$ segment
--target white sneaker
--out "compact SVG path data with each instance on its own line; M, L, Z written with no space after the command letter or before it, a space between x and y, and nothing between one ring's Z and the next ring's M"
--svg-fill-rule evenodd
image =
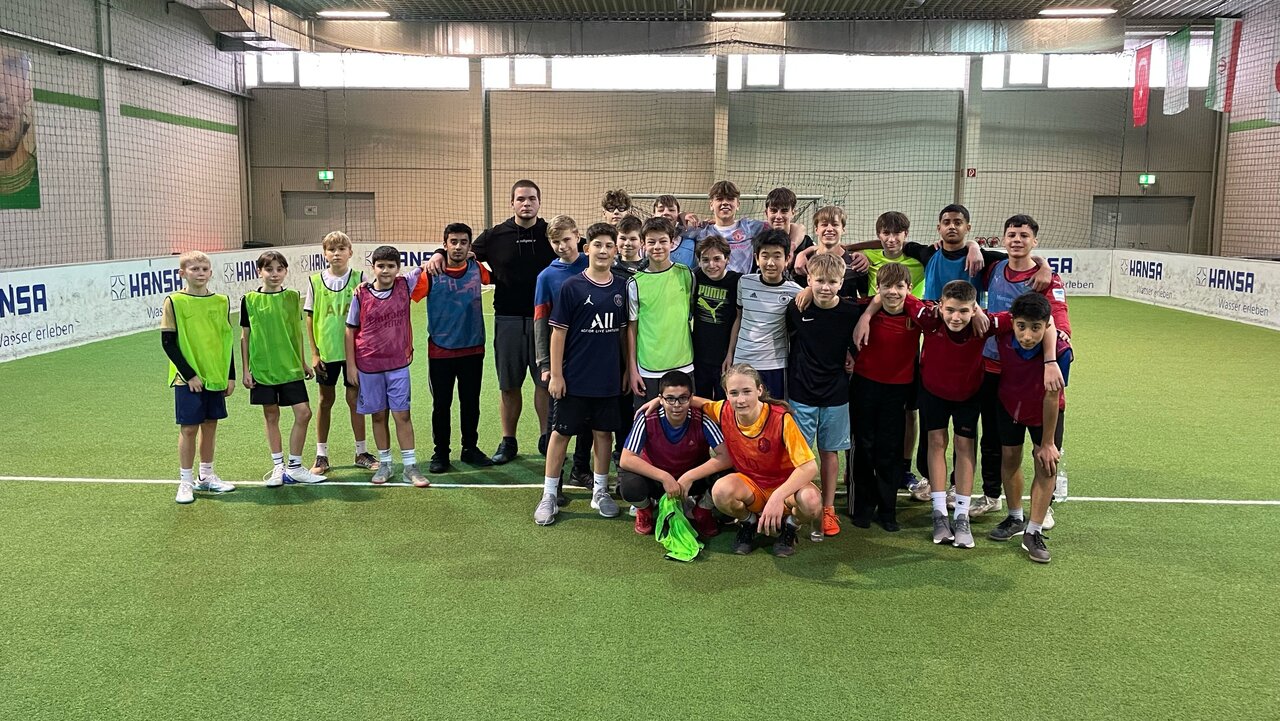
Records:
M613 518L619 516L619 508L616 502L609 494L607 490L599 489L594 492L592 498L590 505L591 508L598 511L599 515L606 518Z
M914 500L922 502L926 502L930 500L930 496L931 488L928 479L922 478L909 486L908 490Z
M188 482L180 482L178 488L175 500L180 504L189 504L195 501L193 484Z
M628 512L629 517L634 517L638 514L638 509L634 505L630 505Z
M297 468L285 469L282 480L286 483L315 484L321 483L327 480L326 476L314 473L308 469L301 466Z
M1002 506L1002 502L1000 498L993 498L983 495L976 498L971 504L969 511L969 517L974 518L989 512L995 512L1000 510Z
M265 486L271 488L283 486L284 480L284 467L281 465L273 465L272 470L263 476Z
M542 526L550 525L554 523L559 509L556 493L544 493L534 513L534 519L536 524Z
M236 490L236 486L230 483L224 481L215 473L210 475L201 477L198 483L194 484L194 490L215 493L226 493Z
M1046 510L1046 514L1041 527L1045 530L1050 530L1056 525L1055 523L1052 506L1051 506Z

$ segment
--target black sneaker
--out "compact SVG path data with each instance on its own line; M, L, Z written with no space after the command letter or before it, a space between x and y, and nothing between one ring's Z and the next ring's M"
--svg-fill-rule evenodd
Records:
M518 442L516 438L512 437L504 437L500 443L495 453L491 458L492 464L499 465L505 464L515 459L518 454Z
M594 475L592 469L580 468L571 469L569 480L570 484L576 486L584 488L594 488Z
M732 548L733 552L737 555L749 555L754 549L755 545L756 527L757 525L755 521L749 522L744 520L739 523L739 527Z
M1000 524L989 532L988 537L990 540L1002 542L1007 541L1025 532L1026 525L1026 521L1017 519L1011 516L1007 516Z
M859 528L866 529L870 528L871 524L871 520L869 516L861 514L855 514L850 516L852 525Z
M793 555L795 551L795 545L797 534L795 525L788 521L784 520L778 537L772 547L772 552L775 557L789 557Z
M876 522L879 525L887 532L897 532L901 530L901 526L895 519L883 517L879 517Z
M428 473L435 474L443 473L449 470L451 466L447 454L441 454L437 453L431 457L428 468Z
M1027 552L1030 559L1035 562L1040 563L1050 563L1050 554L1045 544L1046 537L1038 531L1033 533L1027 533L1023 534L1022 547Z
M460 460L465 463L479 467L489 467L494 464L492 460L476 447L471 447L462 449L460 456Z

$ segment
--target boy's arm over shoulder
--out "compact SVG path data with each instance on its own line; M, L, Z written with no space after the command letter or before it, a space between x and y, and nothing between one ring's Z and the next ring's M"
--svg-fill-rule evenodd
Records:
M1068 339L1072 336L1064 283L1057 273L1052 273L1049 286L1042 292L1050 303L1053 321L1058 331Z
M1012 334L1012 314L1006 311L989 314L990 322L990 326L988 330L988 335L1000 337Z
M491 274L487 266L475 261L472 262L476 262L479 272L480 278L482 285L489 285L492 281Z
M903 255L914 259L923 264L927 264L936 251L933 247L912 241L907 241L903 247Z

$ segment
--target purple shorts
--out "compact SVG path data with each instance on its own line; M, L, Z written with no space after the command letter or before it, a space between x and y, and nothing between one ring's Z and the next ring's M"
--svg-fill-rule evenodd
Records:
M361 414L370 414L389 410L394 412L408 411L410 407L411 385L408 366L400 369L378 373L368 373L358 370L359 382L357 412Z

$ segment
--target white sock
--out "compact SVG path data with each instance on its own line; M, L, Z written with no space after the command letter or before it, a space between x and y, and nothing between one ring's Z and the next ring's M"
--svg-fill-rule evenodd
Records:
M957 518L961 516L961 515L968 516L971 500L971 496L964 494L957 494L956 499L955 517Z
M294 469L301 467L301 455L290 454L288 462L288 468Z
M213 474L213 462L206 463L202 462L199 465L199 476L202 478L209 476Z
M559 477L544 476L544 494L550 494L554 495L558 494L559 486Z
M931 491L930 496L932 507L934 513L941 513L945 516L947 511L946 504L946 497L947 495L945 491L939 491L935 492Z
M180 482L183 483L189 484L193 483L193 472L191 468L180 468Z
M284 457L283 453L272 453L271 455L272 461L274 466L283 466L284 462Z
M378 449L378 454L380 462L390 464L392 461L391 452L389 448L387 449Z
M1009 516L1014 518L1020 521L1024 520L1024 515L1022 507L1017 509L1009 509Z
M317 442L316 447L316 454L320 456L328 456L328 447L327 442Z
M1027 523L1026 532L1028 534L1040 533L1042 529L1042 524L1032 521Z
M401 453L402 457L402 463L407 466L416 464L416 456L415 449L411 448L409 449L402 449Z
M594 492L598 492L607 490L608 477L607 473L603 474L593 473L594 488Z
M367 453L367 441L355 441L355 450L356 454L362 454Z

